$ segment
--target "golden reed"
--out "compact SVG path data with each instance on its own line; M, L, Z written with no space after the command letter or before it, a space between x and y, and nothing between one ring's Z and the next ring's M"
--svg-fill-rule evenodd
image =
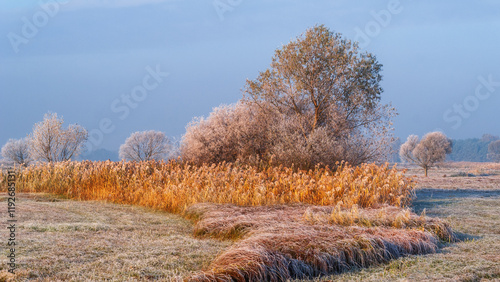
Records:
M64 162L33 165L23 169L19 174L17 185L20 192L40 192L57 194L79 200L101 200L116 203L138 205L178 213L183 212L187 206L197 203L228 203L243 206L255 206L300 203L319 205L339 205L346 208L356 205L361 208L374 207L384 204L396 206L406 206L412 198L414 181L395 168L386 165L365 164L355 167L341 163L336 170L318 167L310 170L299 170L291 168L262 165L258 167L225 163L195 166L177 161L163 162L112 162L70 161Z

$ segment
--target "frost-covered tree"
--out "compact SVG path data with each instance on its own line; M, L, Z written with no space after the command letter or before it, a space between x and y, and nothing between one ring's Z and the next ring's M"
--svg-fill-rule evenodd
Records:
M335 154L329 159L333 161L346 160L354 164L370 161L380 160L388 154L392 137L391 119L395 112L393 108L380 102L382 90L380 85L382 65L378 62L375 56L369 53L362 53L358 48L357 44L343 38L341 34L334 33L324 26L317 26L308 30L304 34L275 52L270 68L260 73L257 79L247 82L245 90L245 100L256 104L265 111L284 116L286 120L295 119L301 137L298 141L306 145L306 150L313 150L318 140L315 136L320 135L328 139L323 142L337 147Z
M56 162L69 160L76 157L84 150L84 146L88 136L87 130L81 126L76 124L69 125L65 130L63 126L64 121L62 117L59 119L56 113L48 113L44 115L44 120L34 125L33 131L29 137L31 157L36 160L51 162Z
M416 164L424 169L426 177L428 174L428 169L436 165L445 161L446 155L452 153L452 141L446 137L442 132L432 132L425 135L420 141L417 135L410 135L405 143L400 146L400 156L403 161L405 161Z
M232 162L244 159L248 161L249 158L265 155L268 148L266 133L271 121L258 114L258 109L247 105L240 102L232 105L222 105L214 109L207 118L195 118L186 128L186 134L183 136L180 149L182 158L187 161L200 164L203 163L215 163L225 161Z
M124 144L120 146L119 153L119 157L124 160L139 161L158 160L167 159L173 151L173 146L171 142L164 133L157 131L149 130L151 131L136 132L131 134L131 136L127 138Z
M275 52L270 68L260 73L256 79L247 81L242 101L236 105L217 109L206 119L199 119L190 124L183 140L183 155L199 161L232 161L236 158L251 158L250 152L262 160L272 159L286 165L293 164L303 167L309 167L319 164L334 166L337 161L347 161L355 165L364 162L382 160L390 153L392 137L391 120L395 113L393 108L380 102L380 96L382 92L380 71L382 67L372 54L362 53L356 44L322 26L316 26Z
M25 166L29 165L32 160L30 153L29 140L25 138L20 140L11 139L2 147L1 152L2 157L6 160L13 163Z

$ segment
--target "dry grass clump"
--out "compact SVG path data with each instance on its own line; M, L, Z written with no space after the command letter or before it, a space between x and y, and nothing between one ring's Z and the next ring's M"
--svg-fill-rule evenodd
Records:
M172 161L168 163L152 161L146 162L98 162L85 161L75 162L46 163L27 167L18 176L17 187L20 192L43 192L64 195L71 199L88 200L101 200L123 204L134 204L174 212L181 212L187 207L196 203L226 203L244 206L256 206L301 203L320 205L341 205L346 208L355 205L361 207L376 207L382 204L404 206L409 202L413 194L413 181L395 168L389 168L387 164L382 166L367 164L356 167L342 164L334 171L327 168L317 168L310 170L299 170L282 167L236 165L227 163L197 166Z
M395 230L379 228L373 228L349 227L340 229L334 226L323 227L317 226L304 228L293 224L262 231L234 245L213 261L208 272L196 275L188 280L193 281L283 281L294 278L310 278L335 273L339 273L357 267L366 267L371 265L388 261L406 254L422 254L436 252L436 239L428 233L410 230Z
M189 281L284 281L288 279L303 279L343 272L350 269L374 265L407 255L433 253L438 249L438 238L444 240L456 240L455 236L447 224L438 220L416 215L407 210L388 206L377 209L340 209L336 207L330 207L299 205L295 206L241 207L229 205L198 204L187 209L186 216L197 220L194 232L198 236L240 240L214 260L206 271L190 277ZM339 222L339 210L344 221Z
M196 221L194 232L196 236L235 240L244 237L250 231L283 223L298 222L302 224L313 225L317 224L322 225L358 226L363 227L381 227L405 229L425 230L434 234L442 241L453 242L457 239L449 224L439 219L415 214L408 209L391 206L384 206L377 208L360 209L356 206L349 208L342 208L338 206L284 205L278 206L242 207L231 205L197 204L188 208L184 214L188 218Z
M307 208L305 205L284 206L286 205L277 206L242 207L231 205L220 205L204 203L205 204L197 204L190 207L185 211L184 216L196 222L194 234L199 237L209 237L235 240L243 237L252 230L259 229L268 226L273 226L280 223L286 223L295 222L302 217Z
M319 210L310 209L306 210L304 217L307 221L322 223L327 223L347 226L356 225L370 227L378 226L400 228L408 228L428 231L436 235L440 240L448 242L454 242L458 240L453 232L449 224L437 218L426 217L424 212L420 216L412 212L407 208L402 208L391 206L386 206L376 209L359 209L356 205L349 209L343 209L338 206L330 210L323 208Z

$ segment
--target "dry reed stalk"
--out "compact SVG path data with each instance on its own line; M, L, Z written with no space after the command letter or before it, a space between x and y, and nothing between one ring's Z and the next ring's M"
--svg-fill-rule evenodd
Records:
M398 206L406 206L413 196L413 181L402 173L387 165L379 166L372 164L366 164L356 167L341 164L335 172L325 167L306 171L282 167L261 166L257 167L224 163L211 165L194 166L174 161L168 162L95 162L85 161L76 162L47 163L29 167L20 172L17 184L19 190L25 192L43 192L64 195L72 199L85 200L101 200L118 203L140 205L162 210L179 213L192 204L208 202L213 203L225 203L243 206L258 206L302 203L316 205L340 205L344 207L376 207L386 204Z

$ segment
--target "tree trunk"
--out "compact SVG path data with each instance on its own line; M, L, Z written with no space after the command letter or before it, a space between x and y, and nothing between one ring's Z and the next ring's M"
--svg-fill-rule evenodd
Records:
M428 177L428 167L426 166L424 167L425 173L425 177Z

